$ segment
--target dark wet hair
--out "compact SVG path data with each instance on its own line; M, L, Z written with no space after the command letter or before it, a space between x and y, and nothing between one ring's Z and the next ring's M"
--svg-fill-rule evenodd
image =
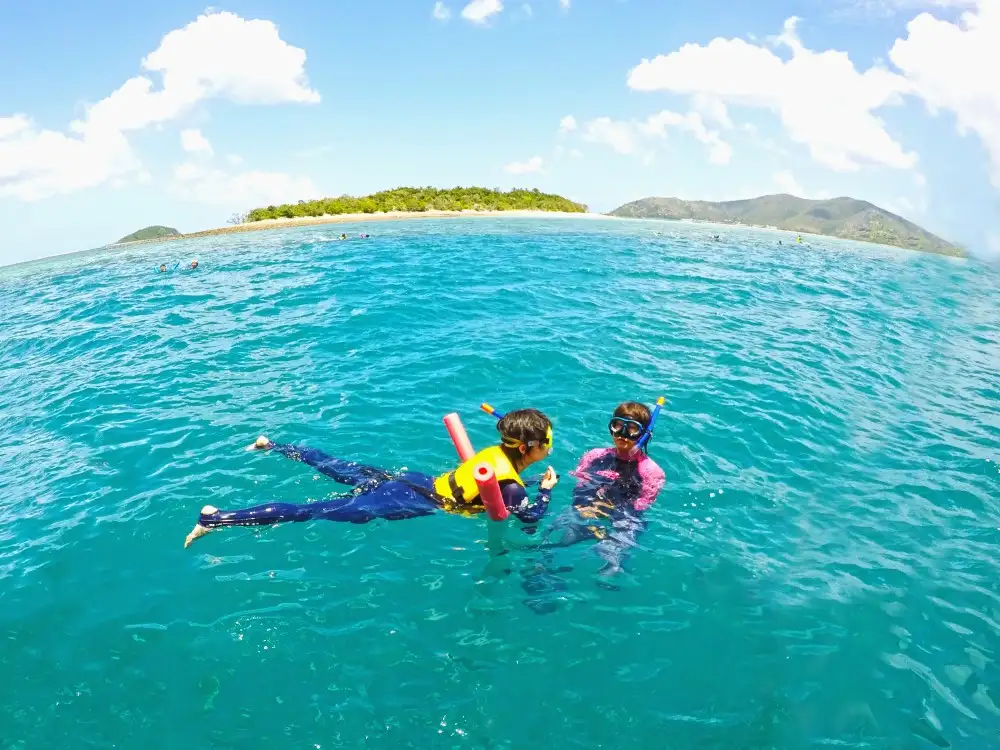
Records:
M641 403L633 401L629 401L621 403L617 406L613 413L613 417L619 417L633 420L640 423L644 428L649 426L651 419L651 411L647 406Z
M545 441L552 422L545 414L535 408L508 411L504 417L497 422L497 429L505 441L517 441L524 444L534 441L540 443ZM518 446L502 445L502 449L512 463L520 460L521 456Z

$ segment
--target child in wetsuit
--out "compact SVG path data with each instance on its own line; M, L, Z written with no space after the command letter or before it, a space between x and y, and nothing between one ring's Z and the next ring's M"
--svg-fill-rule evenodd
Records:
M271 503L233 511L223 511L210 506L203 507L197 523L185 540L185 548L196 539L222 526L268 525L286 521L298 522L319 519L355 523L365 523L376 518L397 520L432 514L437 510L468 515L485 511L473 475L473 469L479 462L488 461L493 467L508 511L527 524L536 524L546 512L551 490L559 480L551 466L541 480L534 500L529 499L525 483L519 476L524 469L547 456L552 448L552 425L548 417L534 408L508 412L497 424L502 444L484 449L452 471L436 477L416 472L390 473L381 469L329 456L318 449L275 444L263 435L251 447L263 450L273 450L291 459L301 461L343 484L351 485L354 489L351 493L325 501L305 504Z
M546 533L544 547L560 547L591 539L598 539L597 552L606 562L601 574L609 575L620 572L627 550L636 545L636 536L647 527L642 515L654 502L665 481L665 472L637 445L650 426L651 412L644 404L630 401L617 406L608 425L614 447L593 449L584 454L572 475L579 479L573 494L573 507L565 512Z

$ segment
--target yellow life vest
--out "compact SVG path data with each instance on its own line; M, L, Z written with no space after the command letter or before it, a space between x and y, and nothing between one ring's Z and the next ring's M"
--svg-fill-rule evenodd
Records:
M444 509L449 512L474 513L482 511L484 506L479 498L479 490L474 475L475 466L482 462L487 463L493 467L497 481L513 480L523 487L524 483L503 451L499 446L492 446L478 452L475 456L459 465L455 470L441 475L435 479L434 488L435 493L444 499Z

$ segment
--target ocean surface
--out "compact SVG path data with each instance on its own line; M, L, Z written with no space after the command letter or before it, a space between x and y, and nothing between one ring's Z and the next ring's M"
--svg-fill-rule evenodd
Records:
M1000 284L995 273L973 262L816 237L799 246L785 233L643 221L474 219L318 226L99 251L0 269L0 748L619 748L994 748L1000 736ZM556 423L552 464L562 475L546 525L569 505L575 462L586 449L607 445L609 412L623 399L654 400L668 398L649 451L669 477L615 591L601 586L593 544L580 544L543 559L519 529L506 529L507 555L489 558L486 520L443 515L363 525L324 522L223 530L182 548L201 507L320 500L346 489L298 462L244 448L261 433L391 469L443 471L456 461L441 416L458 410L478 448L495 438L495 424L477 405L542 408ZM333 241L342 232L371 232L370 240ZM160 262L182 267L157 275Z

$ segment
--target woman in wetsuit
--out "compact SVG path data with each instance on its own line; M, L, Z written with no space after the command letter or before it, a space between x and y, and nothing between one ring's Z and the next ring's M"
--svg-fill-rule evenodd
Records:
M291 459L301 461L339 482L354 487L351 493L320 502L303 504L271 503L238 510L224 511L209 505L203 508L197 523L185 540L185 548L198 538L220 527L266 525L289 521L299 522L317 519L363 524L376 518L397 520L429 515L439 510L466 515L478 514L485 510L473 474L474 467L485 460L493 466L508 511L527 524L536 524L547 510L551 489L558 483L558 477L550 466L542 479L534 499L529 498L524 480L519 476L527 467L548 456L552 446L552 425L548 417L534 408L508 412L497 424L502 443L483 450L451 471L436 477L416 472L393 473L370 466L332 457L315 448L276 444L262 435L252 446L257 449L275 451Z
M647 406L637 402L624 402L615 409L608 426L614 447L593 449L584 454L575 470L570 473L579 480L573 494L573 507L560 516L545 535L545 541L540 547L563 547L587 540L598 539L597 552L607 562L601 573L608 575L620 572L628 550L636 545L637 535L647 527L642 515L654 502L665 481L665 472L638 445L650 426L652 414Z

